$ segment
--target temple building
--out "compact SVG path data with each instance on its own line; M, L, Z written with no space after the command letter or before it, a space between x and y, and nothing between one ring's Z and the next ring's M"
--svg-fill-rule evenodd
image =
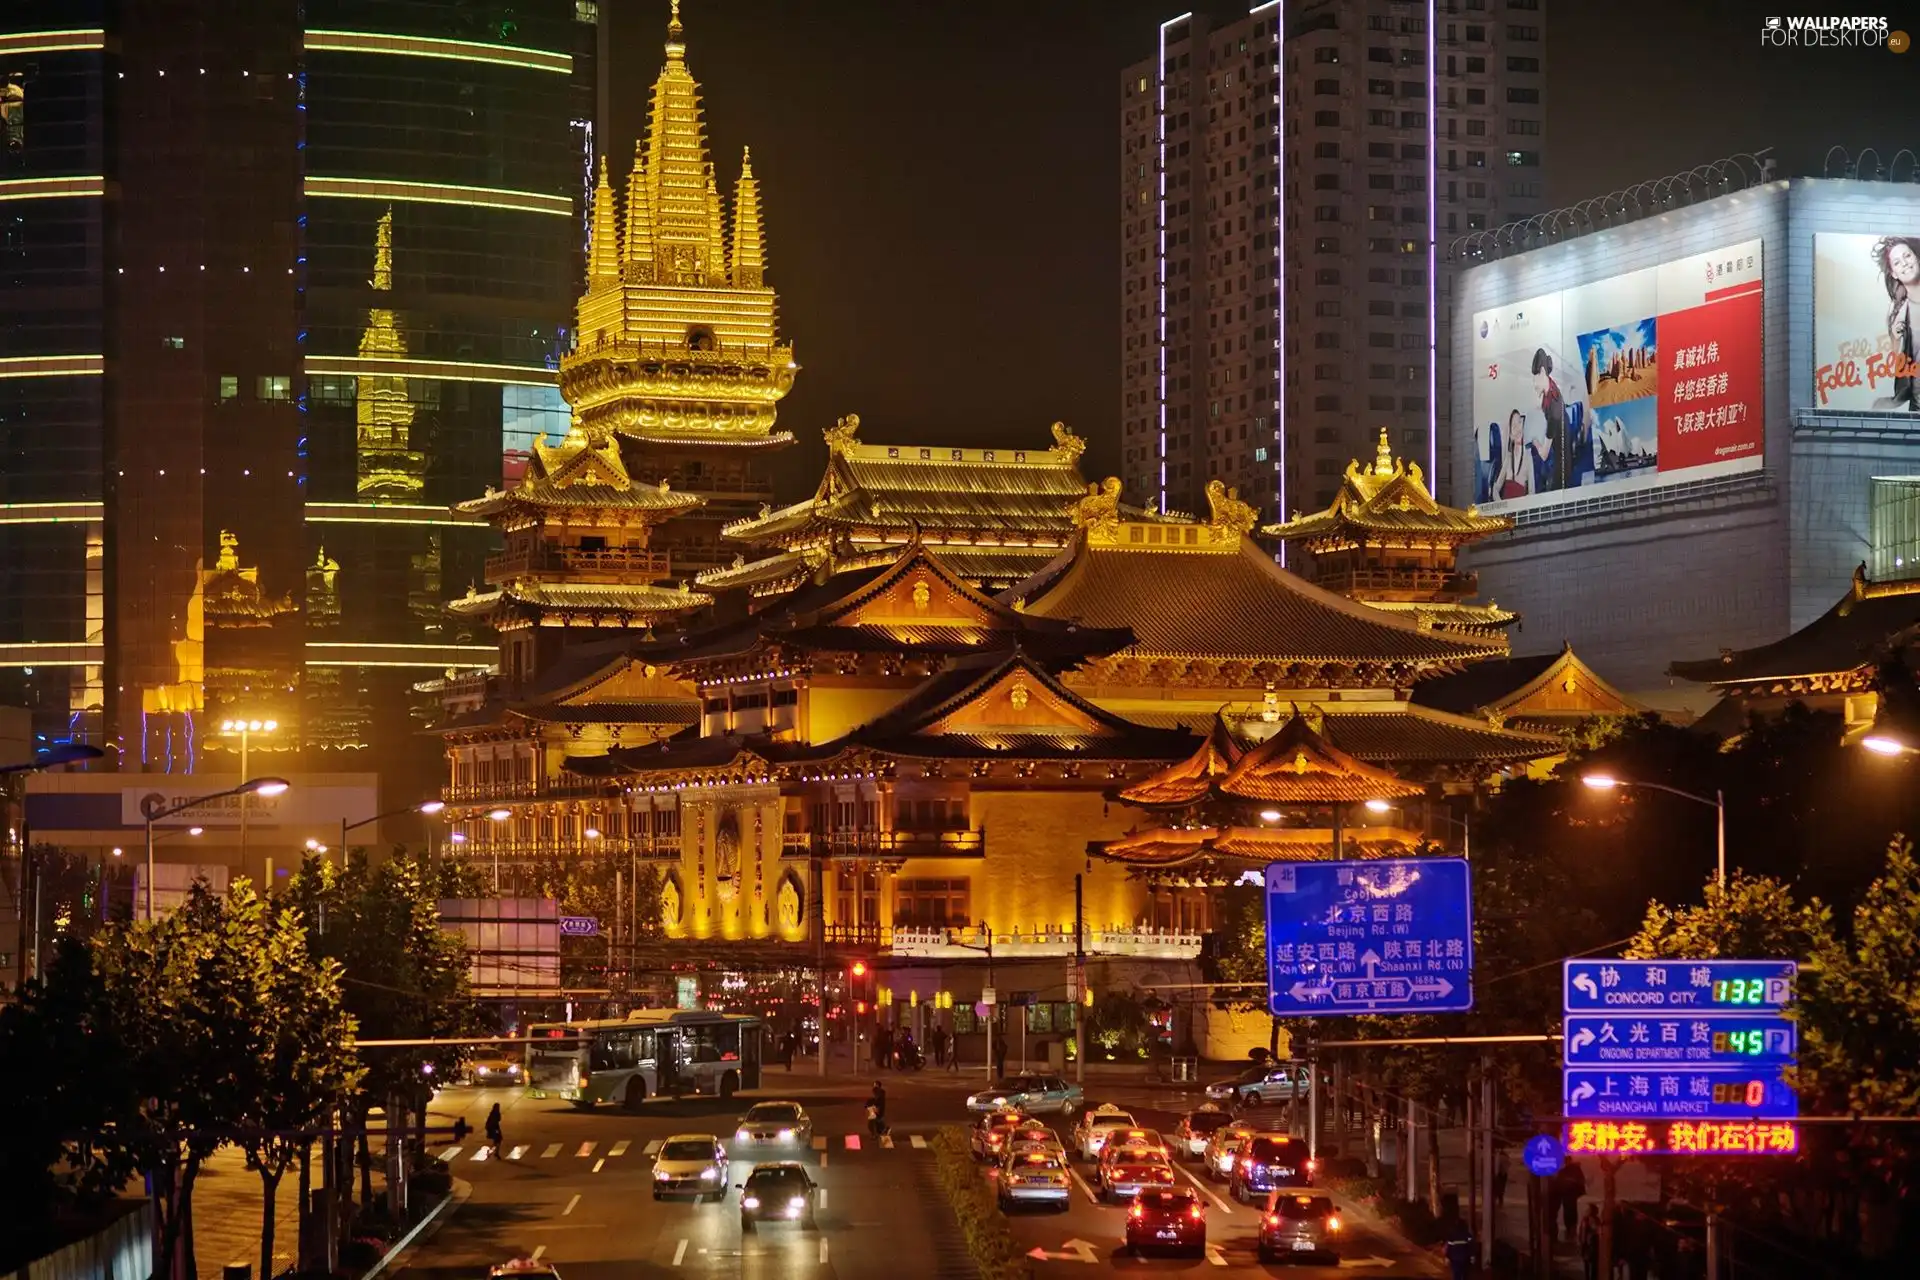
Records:
M1575 653L1569 642L1557 652L1490 660L1453 675L1420 684L1413 692L1413 701L1420 706L1481 719L1510 728L1569 737L1593 719L1643 715L1648 709L1616 688Z
M891 560L908 541L918 540L959 576L978 586L1003 590L1044 568L1070 544L1074 529L1073 510L1089 488L1077 466L1086 442L1061 423L1052 424L1053 445L1029 450L871 444L859 440L860 419L850 414L825 432L830 461L812 498L729 524L722 531L729 540L746 546L730 566L700 575L701 590L743 592L754 607L820 573Z
M1426 627L1496 638L1517 616L1491 602L1477 603L1478 576L1457 567L1460 547L1512 528L1512 519L1444 506L1433 499L1418 464L1394 458L1384 428L1372 463L1350 462L1331 504L1325 510L1264 527L1263 534L1283 542L1290 552L1304 553L1307 563L1296 567L1317 585L1379 608L1403 614Z
M1883 700L1877 682L1881 662L1911 646L1920 622L1920 580L1870 581L1863 565L1857 568L1845 595L1817 619L1780 640L1745 650L1724 649L1717 657L1673 662L1668 670L1676 678L1711 686L1721 699L1694 727L1727 738L1743 732L1751 715L1774 716L1796 701L1813 710L1834 712L1842 718L1844 738L1851 743L1867 736L1881 713Z

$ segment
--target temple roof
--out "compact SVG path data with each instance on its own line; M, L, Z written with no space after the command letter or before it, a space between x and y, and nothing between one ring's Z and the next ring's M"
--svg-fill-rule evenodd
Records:
M536 441L526 474L517 486L503 491L488 490L482 497L455 504L455 511L486 517L504 513L517 506L538 509L607 509L645 513L659 521L705 504L696 494L673 491L664 480L656 486L632 480L618 445L610 439L593 440L576 425L561 442L551 445Z
M1218 525L1122 522L1091 526L1072 550L1006 594L1033 615L1074 618L1089 626L1132 625L1138 641L1128 653L1146 657L1193 657L1293 663L1442 670L1505 652L1504 640L1427 631L1385 612L1316 587L1280 567L1250 539Z
M1182 761L1117 793L1122 800L1148 807L1185 807L1209 800L1296 805L1321 805L1418 796L1425 788L1365 763L1333 746L1297 713L1276 733L1256 745L1244 745L1221 720L1196 752Z
M1483 604L1470 602L1421 600L1401 601L1369 599L1365 602L1373 608L1400 615L1417 626L1423 623L1439 628L1463 630L1504 628L1519 618L1516 613L1491 602Z
M1875 652L1900 633L1920 625L1920 580L1876 583L1867 579L1863 564L1857 568L1847 594L1821 616L1781 640L1745 650L1726 649L1716 658L1672 662L1668 672L1679 679L1733 688L1855 673L1874 664Z
M1314 705L1308 712L1309 723L1332 746L1366 763L1390 769L1405 769L1435 764L1498 765L1556 755L1564 751L1564 742L1545 734L1495 726L1488 721L1414 705L1394 705L1392 709L1372 710L1363 704L1347 705ZM1259 713L1129 712L1136 722L1164 727L1179 725L1204 733L1223 720L1237 743L1257 742L1266 726Z
M1383 427L1373 464L1364 467L1359 460L1351 461L1333 501L1326 510L1266 526L1261 532L1285 541L1308 541L1327 546L1343 543L1441 540L1447 542L1461 542L1512 529L1511 517L1480 515L1474 507L1463 510L1439 504L1428 490L1418 463L1394 458Z
M468 596L448 601L446 608L461 616L481 616L516 606L535 612L577 610L645 615L667 615L685 612L711 603L711 597L687 589L634 584L555 583L517 580L502 588L482 593L470 589Z
M1059 423L1054 426L1055 445L1041 449L975 449L867 444L857 441L859 419L851 414L825 433L831 456L814 497L727 526L723 531L728 537L755 544L794 547L861 532L878 536L918 529L932 541L959 532L973 545L1064 545L1074 528L1069 509L1086 491L1077 464L1085 443Z
M1567 727L1595 716L1640 714L1645 708L1622 693L1576 656L1568 643L1559 652L1481 662L1461 672L1424 682L1413 690L1413 702L1443 711L1543 726Z
M1195 883L1235 883L1248 869L1276 861L1330 860L1334 858L1380 858L1408 856L1423 843L1418 834L1393 827L1344 828L1337 843L1332 829L1236 826L1160 827L1133 832L1108 842L1090 842L1087 853L1144 871L1181 869Z

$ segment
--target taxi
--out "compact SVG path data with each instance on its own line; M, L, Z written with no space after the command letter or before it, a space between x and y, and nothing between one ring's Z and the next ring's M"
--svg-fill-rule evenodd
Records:
M1131 1114L1112 1104L1103 1104L1096 1108L1086 1111L1072 1132L1072 1144L1086 1160L1097 1160L1102 1147L1114 1130L1136 1128L1136 1122Z
M1203 1158L1212 1134L1232 1123L1232 1117L1218 1106L1208 1102L1182 1117L1174 1132L1172 1145L1176 1152L1191 1159Z
M489 1268L489 1280L561 1280L558 1271L551 1264L522 1257Z
M996 1162L1002 1158L1013 1134L1031 1127L1027 1119L1017 1111L997 1111L982 1116L972 1128L970 1135L970 1146L975 1160Z
M1010 1151L997 1174L997 1199L1003 1213L1017 1206L1031 1204L1045 1204L1063 1212L1070 1207L1071 1185L1064 1150L1029 1149Z
M1214 1131L1209 1138L1203 1153L1204 1171L1208 1177L1216 1181L1225 1181L1230 1178L1238 1162L1238 1149L1242 1143L1260 1130L1255 1125L1234 1121Z
M1101 1197L1109 1201L1127 1201L1144 1191L1156 1191L1173 1188L1176 1173L1164 1149L1142 1144L1116 1144L1110 1142L1103 1152L1097 1174Z
M1006 1144L1005 1154L1011 1156L1037 1151L1055 1155L1064 1160L1066 1155L1065 1147L1056 1133L1050 1128L1028 1120L1009 1135Z

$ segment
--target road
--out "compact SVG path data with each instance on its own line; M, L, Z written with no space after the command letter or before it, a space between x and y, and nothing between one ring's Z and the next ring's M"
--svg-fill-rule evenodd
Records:
M566 1280L625 1280L655 1276L802 1277L832 1280L897 1277L907 1280L972 1280L976 1273L934 1177L934 1156L924 1143L940 1126L964 1122L960 1094L979 1083L931 1073L887 1077L892 1144L875 1143L864 1131L865 1080L823 1082L808 1073L772 1070L757 1097L796 1097L815 1120L814 1149L803 1153L823 1191L817 1232L771 1225L743 1238L734 1204L652 1200L650 1151L675 1132L712 1132L728 1139L748 1100L695 1099L650 1102L640 1115L602 1108L590 1113L505 1090L448 1089L433 1104L436 1125L463 1115L477 1132L490 1104L503 1106L504 1159L488 1158L478 1137L438 1151L472 1193L397 1264L410 1280L483 1280L487 1267L520 1255L552 1262ZM1352 1238L1341 1266L1263 1267L1255 1257L1256 1213L1202 1180L1209 1197L1210 1250L1206 1258L1133 1258L1118 1255L1123 1209L1098 1204L1082 1189L1066 1213L1020 1213L1011 1220L1014 1235L1036 1254L1036 1274L1049 1280L1069 1280L1092 1269L1133 1272L1196 1271L1207 1276L1254 1275L1432 1277L1436 1266L1376 1223L1347 1214ZM1126 1104L1144 1124L1171 1129L1177 1100L1118 1088L1095 1098Z

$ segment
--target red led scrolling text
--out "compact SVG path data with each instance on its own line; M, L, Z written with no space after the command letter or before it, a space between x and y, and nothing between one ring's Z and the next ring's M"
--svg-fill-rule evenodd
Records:
M1633 1122L1581 1121L1567 1126L1566 1149L1571 1154L1794 1154L1797 1150L1797 1126L1788 1122L1711 1122L1707 1121Z

